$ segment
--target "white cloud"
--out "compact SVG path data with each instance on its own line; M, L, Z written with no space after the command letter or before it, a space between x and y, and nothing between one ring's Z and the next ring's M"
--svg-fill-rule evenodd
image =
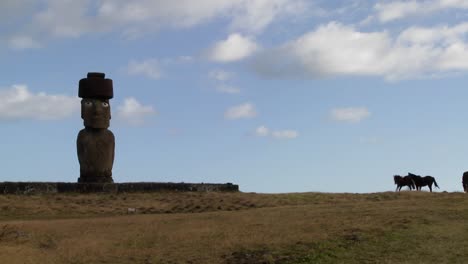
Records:
M35 15L33 25L39 27L39 29L52 37L61 37L76 38L88 32L96 32L103 31L102 25L93 17L88 17L88 11L91 6L89 1L57 0L47 0L47 8L46 8Z
M445 26L439 26L430 28L418 27L414 26L406 29L398 36L397 41L398 43L403 44L412 45L410 44L427 45L437 45L446 46L452 43L466 40L465 34L468 33L468 21L451 27Z
M135 125L140 125L144 123L145 117L157 114L152 106L147 106L143 105L134 98L130 97L125 99L122 105L118 106L117 111L117 117L122 120L130 124Z
M352 75L382 76L390 80L410 78L415 78L456 71L468 70L468 46L466 34L468 30L468 22L451 27L419 28L409 28L394 38L387 32L361 32L352 27L333 22L326 25L319 26L316 30L305 34L298 38L279 47L264 51L253 59L253 65L258 74L268 78L321 78L329 76Z
M80 98L73 96L73 97L62 95L52 95L41 92L36 94L29 91L27 85L13 85L12 87L0 90L0 119L12 120L23 119L46 120L56 120L66 118L79 111L80 107Z
M208 59L218 62L231 62L241 60L249 56L255 52L258 48L257 44L253 41L248 38L236 33L229 35L227 39L222 41L217 42L208 52Z
M32 11L35 6L35 0L23 0L19 1L9 0L2 0L4 1L0 1L0 21L7 21L11 23L15 18L19 18L23 16L28 16Z
M136 0L132 1L120 0L104 0L99 7L99 16L109 21L120 22L120 24L144 24L159 27L190 27L219 17L228 18L231 22L231 28L235 29L239 29L250 32L258 32L262 30L276 19L283 16L293 16L303 12L307 9L306 1L302 0L201 0L194 1L192 0L181 0L177 1L167 0Z
M195 59L191 56L177 56L179 57L171 58L164 58L161 60L161 64L166 65L175 65L188 64L193 62L194 60Z
M108 0L96 1L84 0L80 1L70 0L45 0L38 4L8 4L16 1L9 1L0 3L0 14L15 13L11 16L24 23L13 30L15 35L28 35L29 38L44 41L54 38L76 38L90 33L113 32L120 32L125 38L133 38L142 36L158 30L170 28L189 28L218 19L228 20L230 30L239 31L251 34L263 31L268 25L281 18L293 17L308 10L307 0L196 0L180 0L176 1L170 0ZM31 0L23 0L29 3L35 3ZM29 5L34 7L24 11Z
M139 60L131 60L125 68L124 70L127 74L137 76L144 76L144 77L156 80L161 78L165 75L163 69L167 69L175 66L188 65L194 61L194 58L190 56L177 56L179 57L155 59L157 58L150 58Z
M260 127L257 127L255 131L255 135L262 137L265 137L270 135L270 131L267 127L263 126L258 126Z
M226 81L231 79L234 75L234 73L225 71L223 70L213 70L209 73L209 77L215 80L220 81Z
M293 130L271 130L267 127L262 125L262 126L257 127L254 132L255 135L259 137L271 137L277 139L292 139L296 138L300 135L297 131Z
M354 28L342 25L338 23L330 23L322 26L313 31L305 34L297 39L286 44L278 48L264 52L256 58L255 65L258 73L273 77L278 76L305 76L313 78L334 75L346 75L350 74L367 75L376 75L384 73L388 65L384 61L391 43L387 34L378 32L374 33L362 33L354 30Z
M404 17L409 15L416 14L424 12L428 12L427 9L421 9L422 5L427 5L427 2L423 3L416 1L405 1L407 2L397 1L399 2L379 3L375 4L375 9L378 13L378 17L381 22L386 22Z
M370 117L371 114L367 108L363 107L351 107L347 108L336 108L331 110L330 115L331 119L339 122L358 123L367 118Z
M281 131L273 131L272 133L272 137L279 139L293 139L298 137L298 132L294 130L283 130Z
M230 94L236 94L240 93L240 89L236 87L223 84L222 85L218 85L215 90L221 93Z
M282 16L296 16L308 10L310 4L308 1L282 0L246 0L240 5L239 5L234 13L232 20L231 28L238 29L249 32L260 32L276 19Z
M217 86L216 86L215 90L220 93L231 94L236 94L240 93L240 89L239 88L225 83L227 81L233 78L234 77L234 73L225 71L223 70L213 70L209 73L209 77L218 82Z
M250 103L246 103L241 105L232 107L226 110L224 117L227 119L237 119L248 118L252 118L257 116L257 113L254 105Z
M419 1L414 0L410 1L402 1L380 2L375 5L374 8L376 10L378 19L382 22L387 22L395 20L404 18L410 16L421 15L425 15L446 9L468 9L468 1L464 0L433 0Z
M45 120L57 120L67 118L80 111L80 98L74 96L56 95L48 94L41 92L36 94L29 91L27 85L13 85L12 87L4 89L0 89L0 120L17 120L22 119ZM130 97L125 99L122 105L117 107L117 118L134 125L138 125L143 123L145 117L156 114L152 106L144 106L134 98Z
M15 35L17 36L12 36L8 41L10 48L20 50L26 49L39 48L40 46L39 42L26 35Z
M133 75L142 75L149 78L154 79L158 79L160 78L162 74L161 72L159 63L157 59L149 59L138 62L134 60L130 61L127 67L127 70L128 74Z

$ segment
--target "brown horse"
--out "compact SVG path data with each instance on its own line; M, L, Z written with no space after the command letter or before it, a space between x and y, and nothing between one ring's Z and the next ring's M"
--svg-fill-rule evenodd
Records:
M420 189L424 186L428 186L430 190L431 193L432 191L432 184L436 185L434 186L438 188L440 188L439 187L434 177L430 176L424 176L424 177L410 173L409 172L407 176L411 178L415 184L417 190L422 190Z
M464 190L464 192L468 192L468 171L467 171L463 173L462 182Z
M410 190L417 188L415 186L415 185L414 181L409 176L405 176L403 177L399 175L394 175L394 181L397 186L395 191L401 191L401 188L404 186L408 186Z

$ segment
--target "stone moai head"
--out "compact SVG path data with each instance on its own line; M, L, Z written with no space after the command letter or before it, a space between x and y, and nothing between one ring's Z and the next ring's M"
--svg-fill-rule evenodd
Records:
M81 116L84 121L84 126L88 128L103 129L108 128L110 124L111 114L109 99L113 98L113 83L111 79L105 79L105 74L103 73L91 72L87 74L87 78L84 78L79 81L79 89L78 96L82 98L81 105Z
M101 73L89 72L86 78L79 80L79 89L78 96L82 98L81 105L81 117L83 118L85 128L78 133L77 142L77 152L80 165L80 177L77 182L84 183L113 183L112 170L114 158L115 140L113 133L108 128L110 124L111 115L109 99L113 98L113 84L111 79L105 79L105 74Z

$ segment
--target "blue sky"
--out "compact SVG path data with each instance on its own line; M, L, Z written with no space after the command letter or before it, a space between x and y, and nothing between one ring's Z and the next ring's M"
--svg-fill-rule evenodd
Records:
M458 0L394 1L234 0L129 0L36 0L0 1L0 139L1 181L77 181L79 170L75 142L78 131L83 128L78 94L78 81L92 71L103 72L114 81L114 98L110 101L112 112L111 128L117 140L113 176L115 182L146 181L177 182L234 182L245 192L377 192L394 190L392 175L411 173L434 176L443 191L462 191L461 176L468 168L468 1Z

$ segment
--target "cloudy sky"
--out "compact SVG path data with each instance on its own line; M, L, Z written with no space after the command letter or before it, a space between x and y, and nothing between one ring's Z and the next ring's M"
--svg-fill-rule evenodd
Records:
M75 181L80 176L75 141L79 130L83 128L78 94L78 81L92 71L103 72L114 81L114 97L111 101L112 114L111 129L116 137L116 155L113 173L115 182L142 181L185 182L231 182L239 184L243 192L377 192L394 190L392 175L411 173L435 176L443 191L461 191L461 176L468 166L468 0L381 1L361 0L13 0L2 0L0 6L0 181Z

